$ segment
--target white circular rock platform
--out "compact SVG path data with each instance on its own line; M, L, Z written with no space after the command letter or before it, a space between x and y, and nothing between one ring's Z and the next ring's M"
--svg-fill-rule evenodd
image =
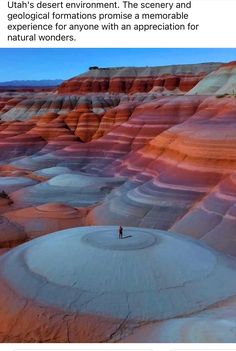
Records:
M192 239L168 232L149 229L124 227L123 239L118 239L118 227L82 227L69 229L40 237L17 247L0 257L0 336L2 325L10 324L6 332L10 341L20 339L12 337L12 323L16 320L25 320L20 325L21 340L31 340L28 333L31 324L41 331L40 338L35 339L42 341L48 340L44 330L55 331L55 315L61 314L56 326L64 325L66 316L70 316L70 328L75 329L80 341L107 341L107 335L114 334L115 322L118 328L120 324L135 323L139 326L142 322L161 321L201 311L211 305L236 294L236 265L235 260L216 252ZM66 336L54 336L50 338L55 341L65 341ZM11 310L11 314L6 317L7 310Z
M142 230L142 234L140 236L140 232L137 232L134 230L127 229L121 240L118 237L118 230L116 229L113 230L109 229L105 230L102 227L101 231L97 230L94 236L94 232L88 233L81 238L82 242L84 243L98 248L112 250L136 250L143 249L156 244L157 240L156 236L152 234L148 231Z

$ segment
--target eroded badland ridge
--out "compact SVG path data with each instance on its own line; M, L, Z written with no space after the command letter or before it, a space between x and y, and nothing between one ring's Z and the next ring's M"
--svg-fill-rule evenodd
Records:
M213 342L236 341L234 324L236 319L235 287L236 225L236 62L155 67L130 67L104 68L92 67L85 73L66 81L51 91L4 91L0 93L0 198L1 223L0 248L2 255L0 266L0 341L23 342L33 341L56 342L144 341L149 342ZM121 244L112 238L118 225L122 225L132 237ZM63 229L69 229L65 232L43 236ZM118 277L114 272L120 266Z

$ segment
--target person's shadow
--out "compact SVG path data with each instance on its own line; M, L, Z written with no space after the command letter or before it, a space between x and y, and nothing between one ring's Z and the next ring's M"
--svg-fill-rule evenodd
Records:
M126 235L128 236L123 236L122 239L126 239L132 237L132 235Z

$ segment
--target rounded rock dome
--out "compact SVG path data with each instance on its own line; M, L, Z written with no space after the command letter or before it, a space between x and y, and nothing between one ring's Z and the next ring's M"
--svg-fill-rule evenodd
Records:
M0 325L5 316L2 307L7 304L12 305L22 300L31 302L31 308L38 306L45 311L48 317L46 323L51 323L50 318L57 311L65 315L76 316L71 323L76 323L85 316L94 319L100 318L112 320L122 320L142 322L163 320L185 315L202 310L208 306L236 294L236 265L234 261L198 243L194 240L175 234L157 230L128 227L124 228L124 239L118 239L118 227L111 227L82 227L69 229L58 232L33 240L14 249L1 257L0 283L4 288L0 295ZM32 312L24 310L25 317L32 318ZM8 318L15 318L14 313ZM225 283L227 278L227 288Z

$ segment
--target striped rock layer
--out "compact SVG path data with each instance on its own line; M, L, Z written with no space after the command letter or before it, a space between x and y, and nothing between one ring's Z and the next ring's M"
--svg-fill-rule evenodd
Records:
M81 301L77 310L73 311L58 300L57 307L43 296L45 279L40 280L42 295L26 296L24 289L11 281L11 267L16 267L21 247L12 249L28 241L29 248L34 246L40 236L70 228L89 226L115 226L134 227L138 230L161 230L165 233L173 232L186 240L194 240L194 245L207 246L231 272L233 277L236 252L236 133L235 62L228 64L210 64L139 68L93 69L82 75L65 82L54 91L22 92L0 92L0 254L3 254L0 269L1 290L0 299L0 319L6 319L8 306L12 306L12 313L5 324L1 322L0 335L2 341L107 341L111 340L167 342L218 341L236 342L231 326L235 324L235 292L227 272L222 283L215 278L213 287L223 286L222 294L213 299L212 290L202 301L201 308L187 308L172 316L140 318L133 312L133 319L127 312L127 300L120 300L124 310L122 316L104 307L104 311L88 309L82 318L80 308L91 303ZM35 325L35 331L28 335L26 331L36 315L40 316ZM26 315L21 324L11 330L12 320L21 320L22 313ZM27 280L34 291L34 273L27 275ZM214 323L217 333L210 326L205 334L209 319ZM220 333L220 322L224 317L227 322ZM72 306L75 291L69 289ZM150 321L154 322L153 327L142 327ZM102 298L106 291L102 291L95 304ZM46 267L53 272L56 264ZM37 266L32 255L32 269ZM204 267L205 257L198 258ZM162 319L178 317L168 322ZM225 259L228 255L232 256L230 262ZM65 293L60 289L60 300ZM188 313L197 313L188 319ZM45 324L51 330L48 336ZM62 318L64 322L62 329L60 322Z
M92 68L87 72L62 83L58 90L59 93L67 93L65 94L77 93L84 94L92 92L128 93L133 94L139 92L148 92L153 91L174 93L179 92L185 93L191 89L204 77L209 73L218 68L221 65L217 63L208 63L210 64L188 65L169 66L157 67L124 67L96 69Z

